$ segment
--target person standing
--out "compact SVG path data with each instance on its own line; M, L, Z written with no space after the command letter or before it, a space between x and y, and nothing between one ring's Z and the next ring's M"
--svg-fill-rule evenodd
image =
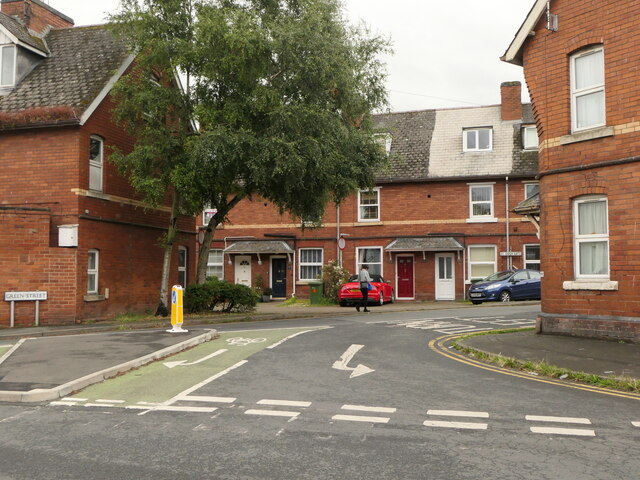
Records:
M364 307L364 312L369 312L367 307L368 303L368 295L370 284L372 280L369 274L368 269L368 265L363 264L358 276L358 279L362 296L361 304L356 305L356 310L360 313L360 306Z

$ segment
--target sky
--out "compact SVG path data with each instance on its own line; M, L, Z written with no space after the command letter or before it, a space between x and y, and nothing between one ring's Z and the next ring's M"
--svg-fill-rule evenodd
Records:
M523 101L529 101L521 67L504 63L498 59L506 50L533 5L534 0L344 0L346 17L354 24L364 22L372 32L390 38L393 50L393 55L384 57L387 66L390 112L498 104L500 100L500 83L507 81L521 81L523 86ZM119 0L43 0L54 8L74 19L76 25L102 24L107 13L116 12L119 6Z

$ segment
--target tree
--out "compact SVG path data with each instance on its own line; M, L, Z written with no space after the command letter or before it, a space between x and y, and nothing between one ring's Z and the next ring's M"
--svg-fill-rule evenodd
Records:
M170 192L176 200L176 212L197 213L207 206L218 210L209 223L199 257L198 280L204 281L209 247L217 226L224 222L235 205L243 199L258 195L294 216L320 220L329 200L338 203L355 190L374 185L374 174L386 160L373 134L370 114L386 105L385 70L378 57L388 50L388 41L361 28L353 28L343 19L340 0L124 0L122 12L112 17L118 30L138 54L135 72L122 80L115 90L118 95L117 119L125 122L137 141L133 153L115 158L132 177L132 183L151 199L159 201L163 192ZM188 90L181 93L169 84L143 81L159 64L168 78L172 69L178 69L187 79ZM153 122L137 112L149 112L148 104L155 113ZM197 132L187 128L191 119L199 126Z

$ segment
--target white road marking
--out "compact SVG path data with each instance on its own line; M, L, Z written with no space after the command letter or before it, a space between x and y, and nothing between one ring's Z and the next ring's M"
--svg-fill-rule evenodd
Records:
M482 418L489 418L489 413L485 412L460 411L446 410L428 410L426 415L445 416L461 417Z
M272 416L294 418L301 414L299 413L301 412L283 411L265 410L253 409L245 410L245 414L250 415Z
M582 436L588 436L595 437L595 430L579 429L558 428L546 427L531 427L530 429L532 433L549 434L565 435Z
M107 403L100 403L94 402L96 403L87 403L83 404L83 406L88 407L109 407L111 408L115 406L115 404Z
M169 405L165 405L167 406L162 405L162 406L153 407L152 411L160 411L181 412L204 413L210 413L216 411L218 407L192 407Z
M560 417L548 416L542 416L526 415L525 419L529 421L549 422L562 423L591 424L590 420L585 418Z
M16 351L26 340L30 340L27 338L23 339L21 339L6 352L0 358L0 364L2 364L6 359L10 357L12 353Z
M282 406L297 407L309 407L313 402L299 401L275 400L268 399L264 399L257 402L258 405Z
M104 403L121 404L126 402L123 400L119 400L101 399L97 399L96 402L99 403Z
M350 378L353 378L370 373L376 371L362 364L360 364L355 367L348 367L347 365L355 355L360 349L364 348L364 345L353 344L343 353L339 360L333 363L332 368L343 371L352 371Z
M218 373L195 385L187 389L170 399L163 403L166 405L170 405L186 397L191 393L197 390L211 382L225 375L231 371L235 369L240 367L248 362L247 360L243 360L239 362Z
M640 421L638 422L633 421L631 422L634 427L640 427Z
M140 405L126 405L125 408L128 409L129 409L148 410L149 408L148 406Z
M155 402L148 402L140 401L136 403L139 405L145 406L143 405L150 406L155 406L162 405L161 403Z
M385 417L360 416L344 415L335 415L331 418L334 420L349 421L359 422L376 423L384 423L384 424L388 423L390 419Z
M200 402L219 403L232 403L238 399L234 397L225 397L203 396L186 396L180 399L186 401Z
M69 397L65 397L61 399L62 401L79 402L84 402L88 400L87 398Z
M289 340L299 335L312 331L314 330L307 330L299 332L286 337L275 343L271 345L266 347L268 349L273 349L284 343Z
M344 410L365 411L366 412L389 413L394 413L398 410L396 408L388 407L372 407L368 406L350 405L343 405L341 408Z
M190 366L198 364L228 351L227 349L221 349L202 358L192 362L189 362L186 360L167 362L162 363L168 368L173 368L177 366Z
M422 425L429 427L445 428L462 429L485 430L488 428L488 425L483 423L452 422L442 421L425 421Z
M49 403L49 405L54 406L75 406L80 405L76 402L68 401L53 401Z

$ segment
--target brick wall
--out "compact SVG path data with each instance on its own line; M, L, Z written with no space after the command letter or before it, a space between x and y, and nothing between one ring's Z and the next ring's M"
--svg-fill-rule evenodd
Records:
M63 249L49 246L49 233L51 213L33 210L14 210L6 208L0 211L0 267L3 273L0 289L0 326L8 326L10 322L10 303L4 301L4 292L9 291L31 291L40 290L48 292L48 300L40 302L40 321L41 325L64 323L72 323L75 317L76 289L75 274L77 258L75 249ZM15 326L34 325L35 316L35 301L15 302Z
M540 157L542 214L542 269L546 272L543 284L542 321L549 331L574 332L589 336L611 336L618 329L625 329L638 339L638 328L630 325L627 319L640 317L640 238L637 233L640 222L640 163L635 162L590 169L589 165L637 156L640 149L640 123L636 120L640 98L638 87L640 75L636 69L629 67L640 62L640 38L635 33L640 26L640 3L611 0L577 2L566 0L552 1L552 13L559 15L560 25L556 33L545 29L546 19L542 18L524 47L524 69L543 146ZM607 195L609 207L609 248L611 281L618 281L618 290L565 290L562 282L574 280L572 200L587 194ZM570 72L569 55L591 45L602 45L604 49L606 108L606 125L613 130L614 135L561 145L571 133ZM556 169L574 169L565 173L552 172Z

